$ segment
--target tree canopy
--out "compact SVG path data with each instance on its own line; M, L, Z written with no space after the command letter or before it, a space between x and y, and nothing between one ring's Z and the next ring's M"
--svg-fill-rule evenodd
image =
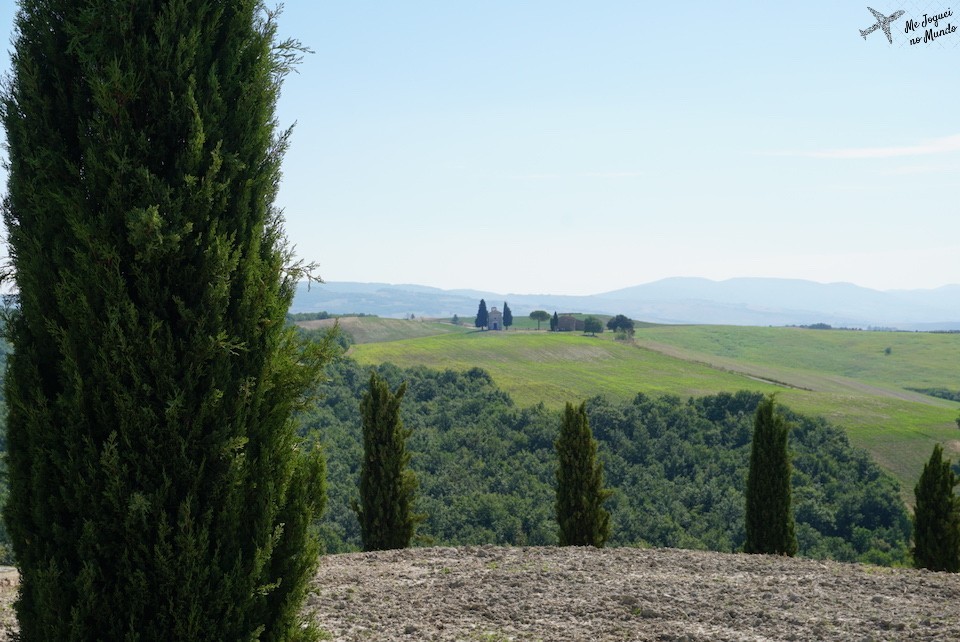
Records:
M602 463L596 459L597 444L590 430L585 403L575 408L568 402L564 411L558 438L555 444L558 461L556 476L556 516L559 529L559 542L561 546L589 546L602 547L610 535L610 514L602 507L612 494L611 490L604 488Z
M391 392L389 385L374 371L370 376L368 388L361 401L361 412L363 431L363 457L360 475L360 502L353 505L360 524L363 549L369 551L407 548L410 544L417 524L423 519L412 511L417 483L415 474L409 469L410 455L405 444L412 431L404 428L400 413L400 408L407 384L401 383L395 392Z
M277 41L275 17L257 0L217 3L193 1L117 3L24 0L17 15L12 73L1 100L9 154L8 192L3 208L19 302L6 327L15 349L7 367L9 498L5 512L21 576L17 612L22 640L281 640L302 635L300 606L317 561L317 543L310 530L324 503L323 462L314 450L300 446L291 416L302 409L327 357L323 344L303 345L284 319L304 270L292 264L275 199L288 132L276 130L276 104L281 82L299 52L296 43Z
M511 311L507 302L504 302L504 307L502 316L503 320L503 325L506 329L513 325L513 316Z
M558 537L554 511L556 456L554 444L563 413L541 406L518 408L484 370L438 371L420 367L401 369L386 363L376 369L393 387L408 382L401 414L405 425L414 430L408 444L419 483L417 510L429 515L417 531L438 545L557 545ZM615 401L596 398L587 400L586 408L606 486L616 490L604 507L610 512L612 529L607 546L642 545L729 551L743 551L745 496L754 415L762 394L742 391L686 400L671 396L637 395L633 400ZM791 424L793 502L800 556L886 564L909 564L910 521L895 481L880 470L864 451L852 448L843 431L820 419L805 417L779 405L778 410ZM366 391L369 371L346 358L329 369L329 380L320 390L325 401L304 416L304 433L322 443L328 458L330 500L321 530L329 551L355 550L361 546L358 524L348 502L355 493L362 452L358 401Z
M475 327L483 329L486 328L489 322L489 315L486 304L484 299L481 299L479 305L475 321Z
M791 465L787 447L789 426L780 413L776 412L774 396L770 396L761 401L756 408L746 495L746 537L744 549L748 553L775 554L794 556L798 550L791 497Z
M914 492L916 502L913 521L913 554L915 567L939 571L960 572L960 500L956 497L954 489L959 480L951 468L949 460L944 460L942 447L938 443L934 448L930 459L925 465Z
M621 314L619 314L608 320L606 327L612 331L623 331L631 334L634 330L634 323L631 319Z
M603 332L603 326L600 320L593 316L589 316L584 319L584 332L594 335Z
M546 311L540 310L535 310L529 314L529 318L533 320L537 321L537 330L540 330L540 322L546 321L550 319L550 315Z

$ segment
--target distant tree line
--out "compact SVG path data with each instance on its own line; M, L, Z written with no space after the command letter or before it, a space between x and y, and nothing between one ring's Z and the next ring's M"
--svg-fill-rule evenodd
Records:
M862 329L858 327L844 327L846 326L835 327L826 323L820 322L816 323L803 325L788 325L784 327L787 327L804 329L819 330L855 331L861 331Z
M946 389L941 387L931 388L906 387L905 389L934 397L960 402L960 391Z
M287 313L286 318L289 322L296 322L331 319L351 317L376 317L379 315L366 313L344 313L332 314L325 311L319 311L316 312Z

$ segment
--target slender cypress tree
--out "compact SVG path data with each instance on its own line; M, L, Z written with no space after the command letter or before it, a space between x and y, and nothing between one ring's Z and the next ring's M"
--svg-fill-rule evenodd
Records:
M939 571L960 572L960 500L955 496L954 488L959 482L950 465L950 461L942 459L942 447L937 444L915 488L915 506L913 524L913 535L914 543L913 554L915 567Z
M409 469L410 454L406 449L406 441L412 431L404 429L400 413L401 402L406 389L405 382L392 394L387 383L375 373L371 373L368 389L361 402L364 454L360 478L360 503L353 506L359 520L364 551L399 549L409 547L418 523L423 520L423 516L414 514L412 510L417 484L414 473Z
M513 316L511 311L506 301L504 303L503 318L503 322L504 328L508 328L513 325Z
M558 466L556 474L556 516L559 527L559 540L561 546L588 546L602 547L610 534L609 513L602 507L613 491L603 488L603 474L602 463L596 459L597 442L593 439L584 403L577 408L567 402L559 434L555 445L558 457Z
M559 327L559 318L556 310L550 320L550 330L553 332L557 331Z
M486 328L489 322L488 313L487 307L484 299L481 299L476 317L475 323L475 327L480 328Z
M772 395L759 403L756 412L746 494L746 538L744 549L746 553L774 554L794 556L798 549L791 503L791 465L787 448L789 426L781 415L775 411L775 399Z
M283 321L303 269L293 265L274 203L288 133L276 129L274 110L281 82L301 50L296 42L277 42L275 20L259 1L151 0L112 1L20 0L11 78L1 102L9 149L9 182L3 208L19 305L6 321L14 348L6 375L10 494L5 513L22 579L16 608L23 640L277 640L301 638L300 605L317 560L317 545L309 528L325 502L323 459L300 448L291 417L314 386L328 353L324 346L303 346Z

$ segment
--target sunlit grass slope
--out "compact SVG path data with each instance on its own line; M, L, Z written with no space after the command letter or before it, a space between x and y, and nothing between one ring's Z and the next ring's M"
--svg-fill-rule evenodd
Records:
M417 319L413 320L371 317L342 317L338 319L329 319L299 322L296 324L306 329L331 328L337 320L342 331L349 335L356 343L368 343L385 342L443 334L468 332L473 329L462 325Z
M420 365L436 368L466 369L480 367L488 371L499 386L509 393L520 406L542 402L553 407L599 394L631 399L639 391L687 396L703 395L722 390L732 391L747 388L773 392L777 387L707 366L691 363L653 351L613 341L571 333L527 332L475 332L354 346L351 353L359 362L372 364L390 362L403 366Z
M542 401L553 408L598 394L629 399L638 392L691 396L743 389L778 392L781 402L803 413L823 416L846 429L853 443L869 450L877 461L900 480L908 498L934 443L944 443L954 460L960 456L960 432L954 422L960 405L908 391L905 387L943 387L960 390L960 335L818 331L783 328L686 326L662 326L638 329L634 345L616 342L609 333L593 338L577 333L519 332L463 332L353 346L352 355L362 363L392 362L400 366L421 365L436 368L484 368L521 406Z
M910 387L920 388L941 387L960 391L960 334L811 330L796 328L777 328L718 326L657 326L641 329L636 338L642 342L657 342L716 356L729 358L758 365L768 365L840 375L869 383L905 388Z

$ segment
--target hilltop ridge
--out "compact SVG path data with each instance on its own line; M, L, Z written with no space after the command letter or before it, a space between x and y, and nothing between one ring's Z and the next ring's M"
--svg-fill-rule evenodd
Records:
M291 312L325 311L338 314L361 312L388 317L430 317L473 316L480 298L486 298L488 305L498 305L506 299L516 315L525 315L536 309L603 314L625 314L635 319L660 323L742 325L803 325L825 323L835 326L894 328L904 330L960 330L960 285L947 285L936 289L878 291L848 283L825 284L795 279L739 278L722 281L675 277L622 289L583 296L540 294L499 293L461 289L445 290L427 286L405 284L333 282L310 286L300 285Z

